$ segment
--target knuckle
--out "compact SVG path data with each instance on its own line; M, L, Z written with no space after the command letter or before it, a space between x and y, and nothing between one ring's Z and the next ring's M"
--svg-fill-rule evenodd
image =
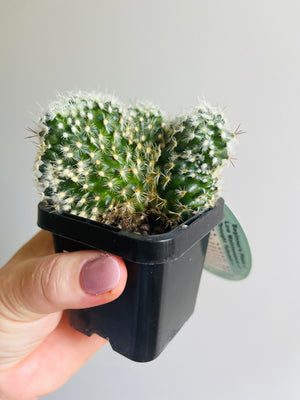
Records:
M38 270L36 279L37 279L40 291L42 296L49 305L55 305L56 301L59 296L59 287L62 280L61 272L61 264L59 255L54 255L56 256L51 256L51 260L44 261L42 267L37 269Z

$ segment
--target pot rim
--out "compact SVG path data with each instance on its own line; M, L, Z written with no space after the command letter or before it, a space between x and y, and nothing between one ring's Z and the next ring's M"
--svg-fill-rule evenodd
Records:
M219 198L214 208L208 210L199 215L195 215L170 231L165 233L145 236L130 232L92 220L66 213L59 214L50 206L41 201L38 205L38 226L41 228L51 232L55 235L62 236L95 249L103 250L121 257L130 261L147 264L160 263L177 259L195 244L207 235L224 217L224 200Z

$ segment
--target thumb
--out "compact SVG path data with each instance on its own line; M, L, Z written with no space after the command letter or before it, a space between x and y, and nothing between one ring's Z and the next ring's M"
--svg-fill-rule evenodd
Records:
M42 257L38 257L16 262L11 261L0 270L0 300L1 314L11 319L22 321L37 319L44 315L67 309L85 308L103 304L115 300L122 292L125 286L127 275L125 264L120 258L100 251L93 250L50 255Z

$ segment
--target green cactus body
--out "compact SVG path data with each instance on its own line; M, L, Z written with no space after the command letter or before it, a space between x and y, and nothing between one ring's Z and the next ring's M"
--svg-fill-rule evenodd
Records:
M164 174L159 186L159 196L165 200L163 211L172 218L184 220L194 213L200 213L204 210L214 206L219 194L218 184L220 171L230 156L228 146L235 134L225 128L225 121L222 115L208 107L196 108L196 109L177 119L166 128L164 133L165 147L163 156L160 161Z
M40 148L36 165L38 183L45 201L54 207L57 212L65 212L113 225L136 232L147 216L155 215L163 220L166 229L166 220L170 221L169 227L186 219L194 213L200 213L213 206L219 194L218 183L218 172L229 157L228 146L234 134L225 129L223 116L208 109L197 109L183 117L169 123L159 108L152 105L142 104L125 107L109 96L75 94L53 103L41 120L37 134L40 142Z
M121 218L129 218L145 210L154 187L153 177L157 171L156 162L160 155L160 148L156 144L158 135L161 131L162 117L158 109L152 106L140 106L124 110L116 101L108 97L85 96L75 95L54 104L42 119L40 129L38 133L40 141L40 153L38 159L39 182L45 198L57 211L69 212L79 216L96 220L100 219L110 221L116 218L116 214Z

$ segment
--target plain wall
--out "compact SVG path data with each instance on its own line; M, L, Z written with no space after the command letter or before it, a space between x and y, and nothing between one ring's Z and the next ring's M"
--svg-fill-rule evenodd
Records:
M15 251L38 230L36 224L36 210L39 199L32 182L32 169L36 150L25 127L32 127L40 112L59 93L74 89L107 91L126 101L141 99L151 100L172 115L204 98L209 102L223 107L233 128L239 124L248 133L241 135L235 167L226 169L223 196L241 222L250 242L253 255L253 269L248 279L240 282L225 281L204 271L195 313L158 359L148 364L134 363L112 351L108 345L97 353L65 386L44 398L48 400L114 399L135 400L165 399L242 400L297 400L300 395L300 305L299 298L300 266L298 252L299 186L300 14L300 1L256 0L168 1L32 0L22 1L0 0L0 67L1 135L0 158L1 201L0 216L1 241L0 264L4 264Z

